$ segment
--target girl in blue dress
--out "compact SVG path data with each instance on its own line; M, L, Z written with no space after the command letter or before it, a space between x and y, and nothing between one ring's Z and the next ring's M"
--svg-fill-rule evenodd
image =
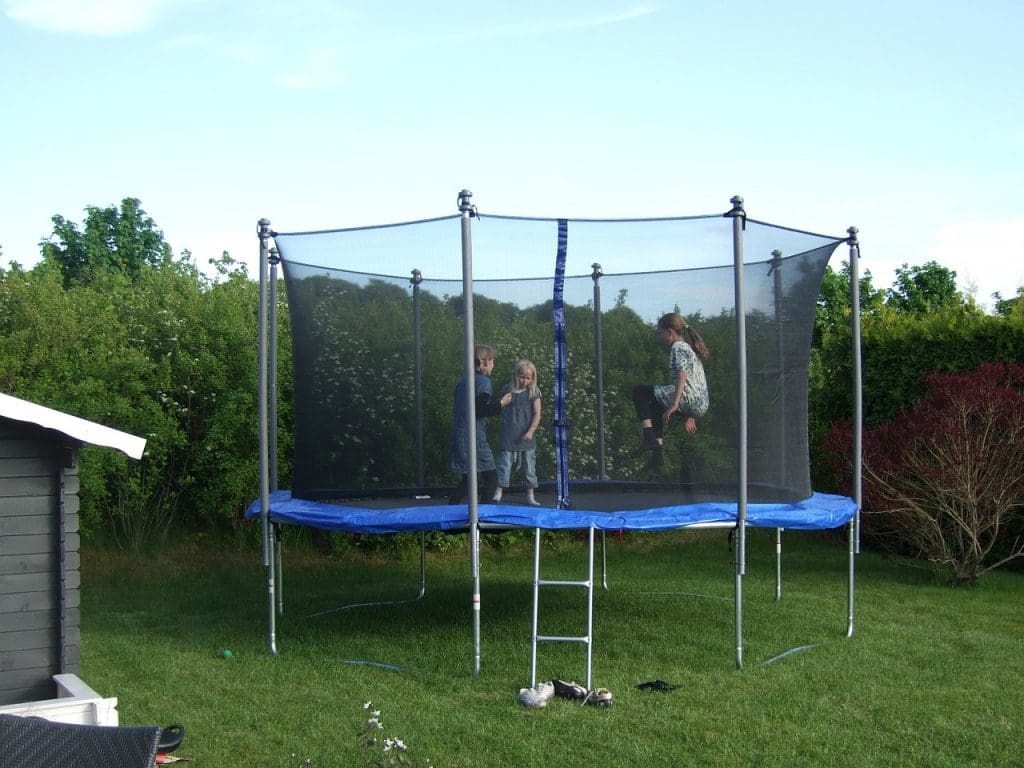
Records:
M527 503L534 506L540 505L535 498L535 490L539 485L536 473L536 431L541 421L541 394L537 384L537 368L531 361L523 359L516 363L511 383L503 390L513 398L502 412L498 444L499 454L497 465L498 486L493 497L494 502L501 502L504 489L509 488L513 464L521 464L525 483Z

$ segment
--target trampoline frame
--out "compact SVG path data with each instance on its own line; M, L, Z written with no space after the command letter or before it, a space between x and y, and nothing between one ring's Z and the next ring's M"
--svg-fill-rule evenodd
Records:
M268 219L258 220L259 258L258 389L259 510L262 560L267 586L268 649L273 655L278 653L276 621L283 612L283 576L281 526L271 515L271 493L278 491L277 388L276 378L277 362L277 268L281 258L272 243L275 234ZM747 486L747 360L743 273L743 235L747 217L741 196L730 198L731 208L722 216L732 218L734 291L736 324L737 402L736 523L720 527L735 527L734 569L735 655L737 668L743 669L743 578L746 572ZM848 227L846 242L849 252L852 366L853 376L853 465L852 499L856 510L848 524L847 638L854 634L855 584L855 560L860 551L860 520L862 496L862 366L860 329L859 268L860 251L856 227ZM464 189L458 195L461 229L463 285L465 304L464 364L465 375L472 381L474 366L472 219L478 216L469 191ZM469 540L472 582L473 651L472 672L476 677L480 670L480 626L481 604L479 562L480 522L476 473L468 473ZM540 528L535 528L534 615L531 660L531 685L535 682L537 640L566 640L539 636L536 624L539 578ZM594 526L590 526L590 567L587 581L572 584L589 588L588 627L593 627L593 566ZM602 274L601 264L593 265L596 346L601 344L599 279ZM776 528L776 601L782 598L781 572L782 528ZM417 480L422 486L422 452L421 427L417 425ZM475 424L475 399L466 397L466 423ZM419 270L413 270L413 311L418 312ZM572 639L587 642L587 686L591 677L590 629L585 637ZM421 580L419 598L425 593L424 543L421 536ZM604 479L604 438L598 445L600 478ZM476 444L470 439L468 465L476 466ZM602 530L602 570L607 588L604 534ZM422 365L418 345L414 356L417 373ZM422 397L418 375L415 396L418 403ZM709 527L705 523L677 527ZM602 382L598 375L600 403ZM599 420L604 408L597 408ZM772 257L781 258L777 250Z

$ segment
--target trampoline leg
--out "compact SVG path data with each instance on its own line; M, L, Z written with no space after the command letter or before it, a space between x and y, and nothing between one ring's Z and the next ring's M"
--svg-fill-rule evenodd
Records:
M735 606L735 621L736 665L738 669L743 669L743 578L745 570L745 538L746 532L745 523L737 525L735 569Z
M781 601L782 595L782 533L784 529L776 527L776 602Z
M424 597L425 593L426 569L425 556L425 532L421 532L420 541L420 589L416 599L420 599Z
M541 533L540 528L534 528L533 595L531 626L530 688L536 685L537 660L538 628L539 602Z
M264 533L267 558L265 567L267 579L268 599L268 645L271 655L277 655L276 636L276 598L275 575L276 550L277 546L273 529L274 525L269 523Z
M274 536L275 540L275 578L276 590L275 588L277 615L283 617L283 577L282 540L283 536L281 527L277 525L273 525Z
M594 549L595 529L592 524L589 529L588 546L589 546L588 557L587 600L586 660L586 686L589 692L592 688L592 664L594 609ZM604 534L602 530L602 548L604 548Z
M854 633L854 588L855 580L854 576L855 570L856 543L855 536L856 531L855 524L852 520L849 525L848 580L848 615L847 638L852 637Z
M603 588L607 591L608 589L607 572L607 556L606 531L602 530L601 533L601 545L602 567L602 582Z
M481 601L479 568L480 544L480 533L478 524L474 521L470 526L471 554L473 581L473 596L472 600L473 622L473 669L472 673L474 678L479 676L481 665Z

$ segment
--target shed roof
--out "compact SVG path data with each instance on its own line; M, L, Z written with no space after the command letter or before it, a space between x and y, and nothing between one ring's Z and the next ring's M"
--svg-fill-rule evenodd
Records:
M84 443L117 449L134 459L141 459L146 443L145 439L90 421L18 398L0 393L0 417L35 424L41 427L55 430Z

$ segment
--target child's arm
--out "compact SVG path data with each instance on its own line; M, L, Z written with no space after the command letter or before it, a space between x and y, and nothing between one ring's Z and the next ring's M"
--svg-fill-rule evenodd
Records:
M680 403L685 386L686 380L686 372L682 370L678 372L672 405L664 412L664 420L667 424L672 415L680 410Z
M499 414L504 406L508 405L512 398L511 394L507 393L498 400L494 401L491 398L491 394L486 392L481 392L477 394L476 403L476 417L479 419Z
M531 424L527 431L523 435L522 440L527 441L532 440L539 425L541 418L541 398L539 397L532 401L533 417Z

